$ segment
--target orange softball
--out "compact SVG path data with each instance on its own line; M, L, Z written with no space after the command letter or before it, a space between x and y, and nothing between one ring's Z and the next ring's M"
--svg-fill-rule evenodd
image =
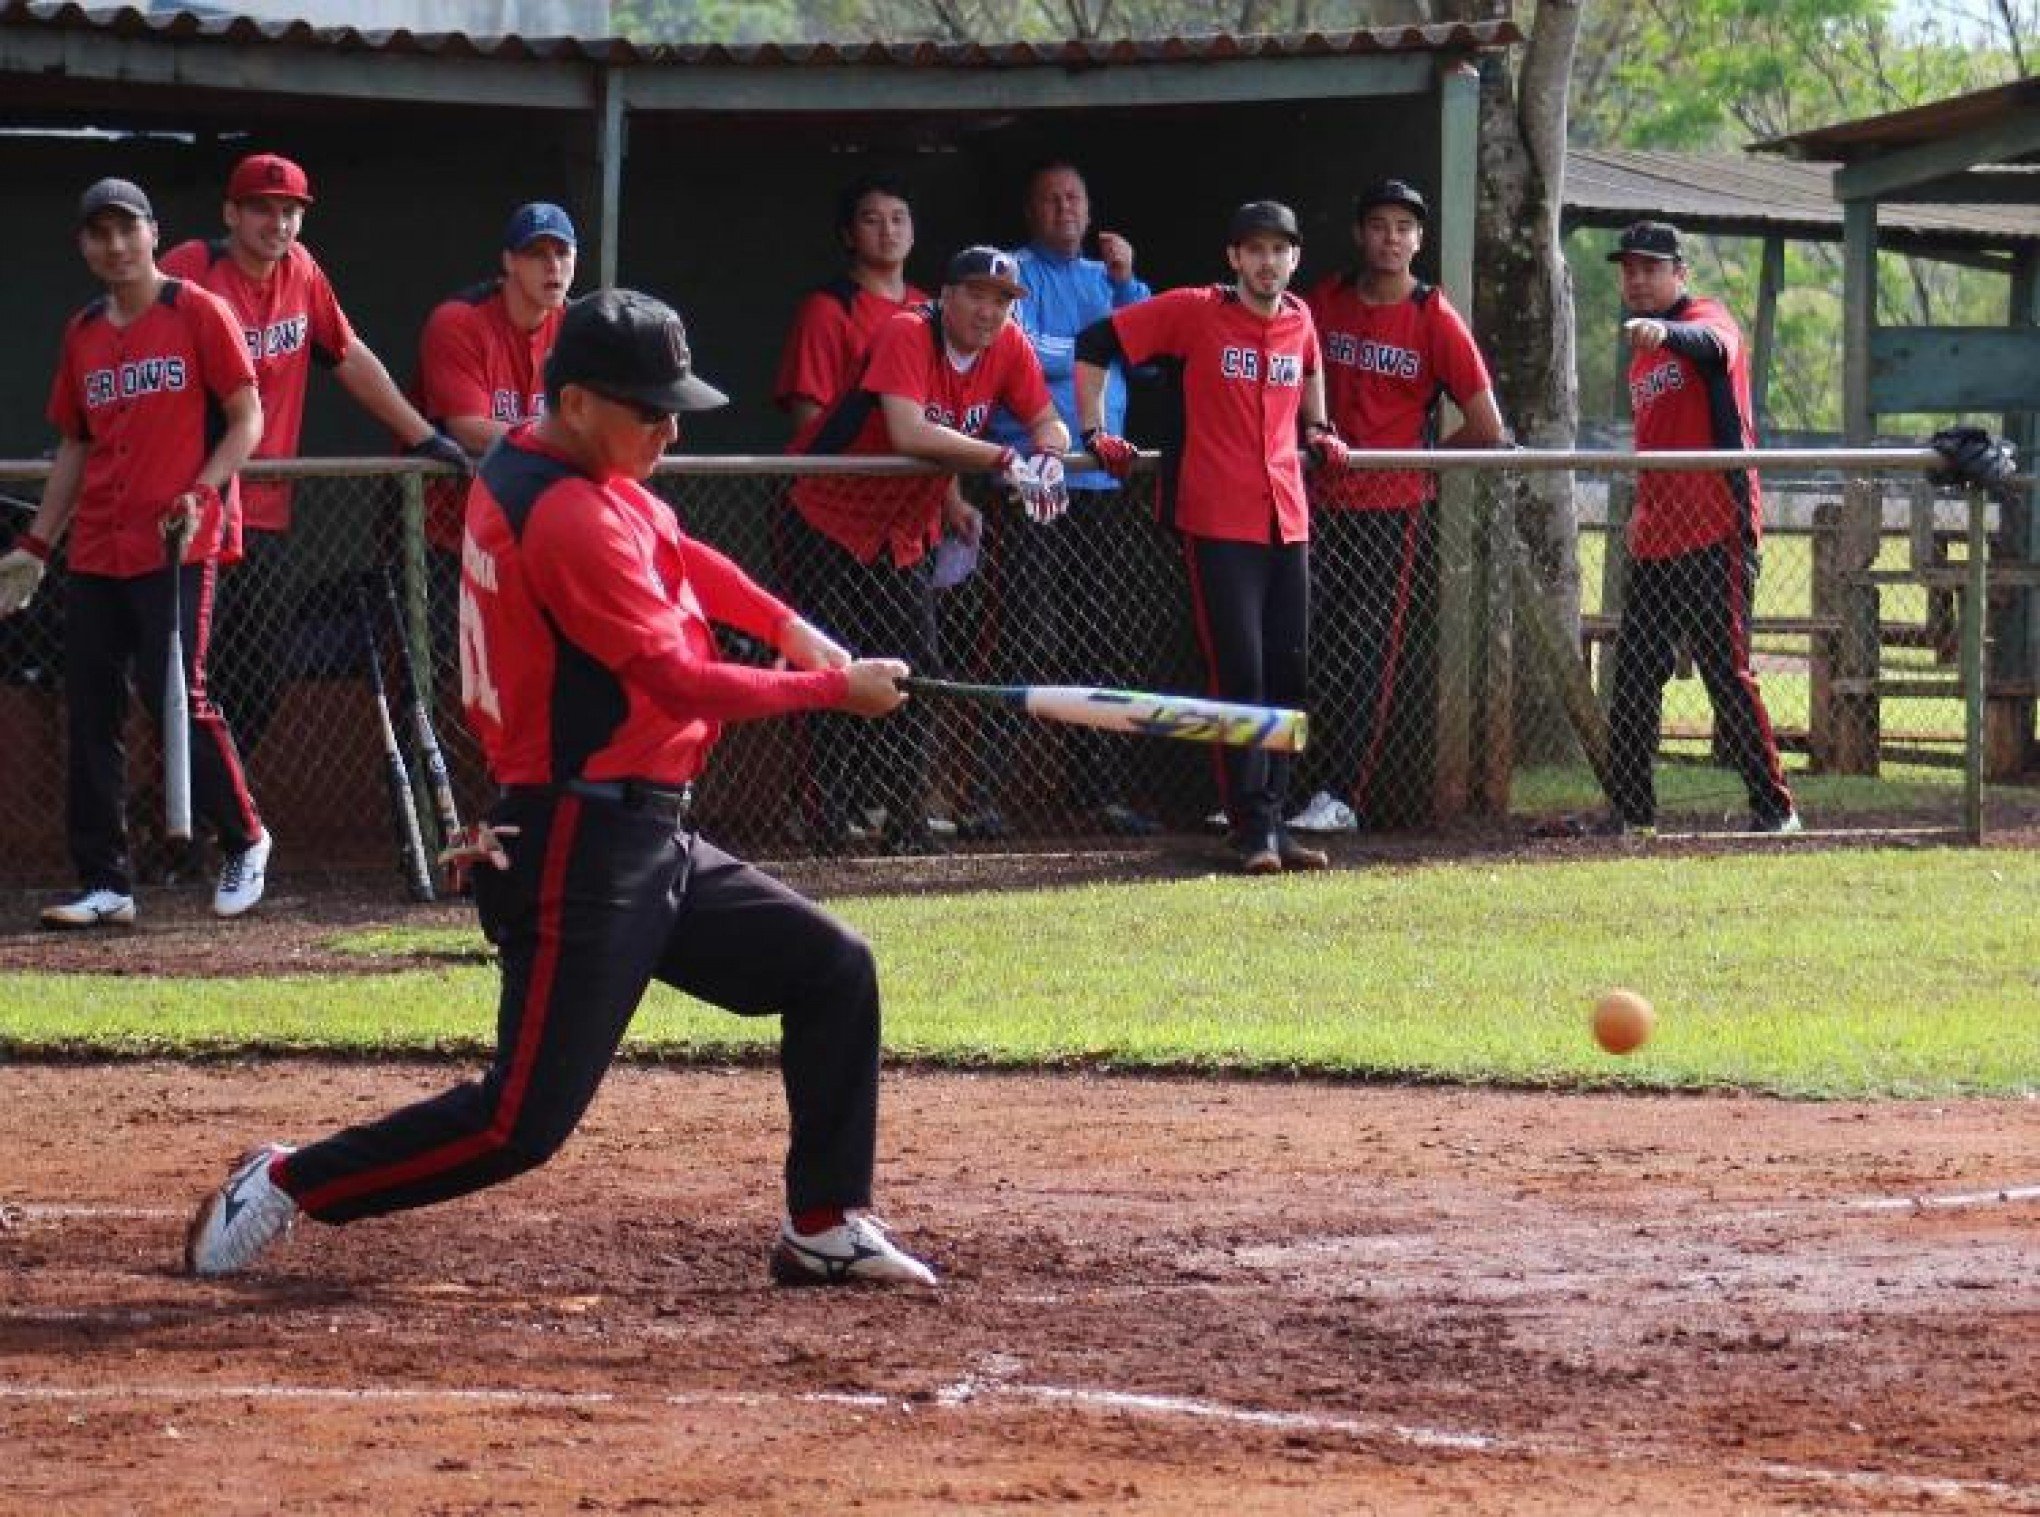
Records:
M1610 1054L1628 1054L1643 1045L1651 1035L1655 1025L1655 1014L1650 1002L1635 991L1617 987L1604 991L1594 1005L1591 1023L1593 1035L1600 1046Z

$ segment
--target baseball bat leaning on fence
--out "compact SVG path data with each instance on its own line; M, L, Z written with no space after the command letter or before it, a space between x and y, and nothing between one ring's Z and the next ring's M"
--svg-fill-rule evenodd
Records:
M164 766L165 834L172 841L189 841L193 834L191 780L190 704L184 664L181 581L184 555L197 523L181 516L165 533L169 575L168 600L168 630L162 688L161 746Z
M390 627L397 641L401 696L409 708L418 763L424 771L438 821L441 847L452 847L461 835L461 824L447 766L415 666L412 647L394 579L386 566L379 570Z
M391 716L381 664L376 615L366 582L356 585L358 621L363 644L363 653L385 758L385 778L400 867L412 900L423 903L435 900L431 865L424 847L408 769L401 750Z
M1307 717L1298 710L1225 702L1205 698L1080 686L1028 685L988 686L909 676L898 683L908 693L937 695L1008 707L1042 719L1110 731L1162 737L1227 746L1259 748L1280 752L1302 752L1307 742Z

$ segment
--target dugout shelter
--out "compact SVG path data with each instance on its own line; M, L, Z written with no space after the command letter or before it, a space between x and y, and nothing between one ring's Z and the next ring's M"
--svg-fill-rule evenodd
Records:
M1046 157L1070 158L1087 174L1096 223L1128 235L1154 288L1226 278L1223 232L1231 208L1248 198L1279 197L1300 212L1307 282L1348 259L1353 192L1391 173L1421 185L1435 207L1420 273L1472 309L1480 57L1522 40L1503 0L1481 22L1286 36L1206 36L1090 43L649 46L612 39L380 32L23 0L0 0L0 202L18 229L15 276L0 286L0 316L16 339L0 372L0 458L32 458L51 442L41 412L63 320L94 293L71 234L78 190L107 173L136 179L152 193L166 243L219 233L220 192L232 163L251 150L281 151L306 165L318 197L304 230L358 329L402 380L427 311L448 293L494 273L506 214L533 198L564 203L582 232L580 286L636 284L681 306L700 367L734 398L728 410L689 419L687 453L777 454L789 431L769 397L782 339L799 296L841 269L832 216L838 190L863 172L888 171L910 186L918 231L908 277L930 289L959 245L1021 242L1024 175ZM358 723L321 719L327 695L308 689L298 708L331 746L294 783L250 764L265 809L294 847L341 848L329 813L378 810L375 754L340 753ZM1439 599L1437 645L1463 652L1429 670L1420 702L1459 743L1422 744L1407 785L1420 821L1468 768L1481 610L1470 581ZM313 381L304 430L305 455L383 456L391 445L335 385ZM344 630L331 649L292 652L299 665L345 670ZM0 700L45 701L9 675ZM762 520L773 482L759 479L750 511ZM1186 749L1166 760L1186 769L1207 759ZM20 762L48 768L47 741ZM1134 433L1154 437L1135 397ZM28 820L44 834L53 806ZM738 752L719 771L746 772Z

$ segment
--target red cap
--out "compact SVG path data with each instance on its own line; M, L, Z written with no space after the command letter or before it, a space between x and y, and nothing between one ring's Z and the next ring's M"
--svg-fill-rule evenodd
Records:
M244 158L235 168L227 185L226 198L235 202L260 196L275 196L295 199L306 204L314 203L305 171L295 162L275 154L255 154Z

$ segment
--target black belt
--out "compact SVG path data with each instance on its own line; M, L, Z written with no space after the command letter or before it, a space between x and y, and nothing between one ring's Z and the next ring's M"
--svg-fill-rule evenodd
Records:
M549 785L525 784L504 786L501 793L507 799L555 799L569 795L654 815L675 825L684 823L691 809L694 794L692 785L669 786L638 779L600 780L576 778Z

